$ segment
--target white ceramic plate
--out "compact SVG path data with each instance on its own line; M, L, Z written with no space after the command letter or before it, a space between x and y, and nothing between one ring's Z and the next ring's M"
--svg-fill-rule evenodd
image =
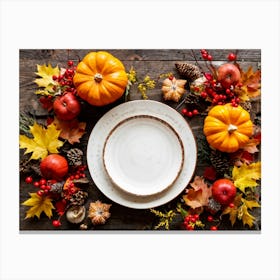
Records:
M156 207L164 204L170 201L179 195L185 188L191 179L196 166L197 154L197 149L195 140L192 132L187 122L178 112L167 105L160 102L149 100L137 100L124 103L112 109L101 117L94 127L89 138L87 150L87 160L89 171L94 182L103 194L113 201L119 204L130 208L141 209L146 209ZM161 192L148 196L138 196L127 192L115 186L106 172L103 162L103 150L105 142L109 134L117 124L129 118L141 115L146 115L155 117L164 121L174 128L182 141L184 149L184 160L181 172L176 180L171 187L167 188Z
M180 174L183 165L184 157L184 150L182 142L176 130L166 122L158 118L148 115L138 115L126 119L117 124L110 132L105 142L103 153L103 159L105 168L109 176L114 184L128 193L136 195L152 195L160 192L171 186Z

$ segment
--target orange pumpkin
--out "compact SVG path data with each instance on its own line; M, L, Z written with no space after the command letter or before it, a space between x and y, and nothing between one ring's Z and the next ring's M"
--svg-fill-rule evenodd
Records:
M164 100L171 100L177 103L185 92L186 91L184 87L187 81L188 80L175 79L177 78L174 77L170 78L166 78L163 82L162 89Z
M128 83L128 80L125 68L121 61L106 51L99 51L97 52L91 52L86 55L81 62L77 65L76 72L73 79L74 84L77 90L77 94L83 99L92 105L97 106L103 106L114 102L122 96Z
M204 126L203 131L210 146L220 151L230 153L234 152L243 147L248 141L253 132L253 125L248 112L240 106L234 108L230 103L223 105L217 105L212 108L209 112L207 116L204 121Z

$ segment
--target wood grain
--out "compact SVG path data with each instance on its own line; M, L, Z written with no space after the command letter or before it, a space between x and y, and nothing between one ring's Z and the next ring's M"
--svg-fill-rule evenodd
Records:
M164 102L175 108L178 104L171 102L166 102L162 99L161 86L159 74L171 72L178 76L174 63L182 61L195 63L194 54L200 66L206 71L205 64L200 55L200 50L162 49L130 49L124 50L108 49L108 51L120 59L128 71L132 66L137 72L139 82L147 75L159 82L154 89L147 92L149 99ZM49 64L53 66L58 65L65 68L68 59L72 59L75 63L82 59L88 52L96 50L84 49L78 50L48 49L44 50L32 49L21 49L19 52L19 63L20 77L19 81L20 95L20 112L25 112L37 120L42 121L48 116L48 112L42 109L38 102L38 97L34 93L38 86L33 82L36 77L36 64ZM89 198L85 206L88 207L90 201L101 200L105 203L112 204L111 209L112 216L105 225L99 226L91 229L98 230L151 230L158 221L149 209L145 210L137 210L124 207L113 202L103 195L95 185L88 172L87 174L91 183L85 188L89 193ZM96 108L85 103L82 104L82 112L79 120L88 122L86 132L79 144L73 145L80 148L84 151L84 161L86 164L86 155L87 143L91 130L102 115L115 106L123 102L122 98L113 104L99 108ZM20 204L19 211L20 222L19 227L20 230L29 231L35 230L46 231L53 230L52 221L43 215L40 220L34 219L24 219L25 215L26 207ZM243 49L238 51L238 62L244 70L251 66L256 69L261 66L261 50L257 49ZM194 135L197 139L203 136L202 131L204 116L198 116L198 117L186 120L192 128ZM237 50L219 49L209 50L215 59L213 63L217 65L226 61L228 52ZM21 176L19 188L19 199L21 203L29 197L28 193L35 191L33 186L25 184L24 180ZM256 98L252 103L253 108L251 114L253 118L261 113L261 102L260 98ZM221 224L220 229L240 229L247 230L249 227L243 227L241 223L237 223L232 227L227 219ZM195 174L202 175L205 167L207 163L198 158L196 170ZM62 223L61 230L78 230L78 226L71 224L62 218ZM137 86L131 87L130 100L134 100L141 99L141 95L137 90ZM158 208L161 209L174 209L178 199ZM181 223L175 219L173 223L173 229L181 229ZM21 159L24 157L22 149L21 152Z

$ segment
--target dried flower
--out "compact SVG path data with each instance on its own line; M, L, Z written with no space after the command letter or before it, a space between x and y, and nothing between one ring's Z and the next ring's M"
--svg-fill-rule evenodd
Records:
M138 89L141 94L143 99L148 99L148 97L146 93L148 89L154 89L156 85L156 82L149 77L151 76L146 75L143 80L138 86Z
M150 209L151 212L157 216L160 220L158 224L153 228L156 229L157 229L161 227L165 227L166 230L169 230L170 226L170 224L175 216L177 214L172 210L171 210L166 213L164 213L158 210L152 209Z
M86 210L84 206L73 206L67 210L66 215L67 220L72 223L77 224L83 221L85 217L86 211Z
M134 84L137 80L136 72L134 68L132 67L131 67L129 72L127 74L128 79L130 83L130 84Z
M98 201L92 202L90 204L89 209L88 218L90 218L93 225L104 224L105 224L106 221L111 215L109 211L111 204L107 204L100 202L102 201L96 200Z

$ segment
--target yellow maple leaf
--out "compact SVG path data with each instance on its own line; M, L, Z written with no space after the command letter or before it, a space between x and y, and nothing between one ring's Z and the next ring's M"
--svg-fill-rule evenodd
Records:
M234 182L234 185L244 193L245 193L245 188L248 187L255 187L259 184L257 182L261 177L261 162L259 161L260 162L253 163L249 165L245 164L243 164L239 167L235 166L234 167L232 171L232 178Z
M37 65L37 70L36 74L41 77L34 80L34 82L40 87L44 89L40 89L35 92L36 94L49 95L50 93L54 93L53 87L58 85L58 82L53 80L53 75L58 76L60 72L60 71L57 65L54 69L49 63L48 66L44 64L45 65Z
M55 125L51 124L45 128L35 122L33 126L30 126L30 132L33 136L33 138L29 138L24 135L20 135L19 141L21 149L26 149L25 154L32 153L30 159L34 159L36 160L41 158L42 159L46 157L50 153L59 153L58 149L65 143L58 139L61 131L57 129Z
M37 218L40 218L41 213L43 212L48 216L46 217L51 218L52 216L52 209L56 209L55 208L52 203L52 201L49 197L45 196L40 196L36 193L29 193L30 197L30 198L23 202L22 205L28 206L31 207L30 209L26 211L26 214L25 219L30 218L34 218L32 217L37 216Z

